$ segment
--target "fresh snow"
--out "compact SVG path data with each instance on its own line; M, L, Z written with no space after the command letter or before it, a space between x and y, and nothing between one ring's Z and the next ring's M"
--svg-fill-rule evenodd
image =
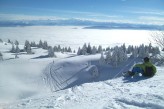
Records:
M128 77L126 78L121 76L121 73L128 70L132 68L135 63L141 62L141 58L130 58L125 62L116 67L108 65L100 65L99 61L101 54L81 56L77 56L76 54L72 53L65 53L55 52L56 57L50 58L44 56L48 54L48 51L40 48L32 48L32 51L36 54L27 54L22 52L17 56L20 57L15 59L15 54L9 52L12 46L11 44L3 42L5 43L0 43L0 51L2 52L4 61L0 61L0 109L66 109L145 109L143 108L152 109L160 109L164 108L164 67L159 65L157 68L157 73L154 77L150 78L145 78L138 76L132 78ZM18 45L21 49L25 46L22 45Z
M140 77L136 78L127 78L127 79L122 77L110 80L104 81L99 82L87 83L77 86L72 87L65 90L57 91L59 92L46 93L28 98L23 100L14 102L8 105L4 105L5 108L12 109L40 109L38 108L45 109L49 108L56 109L88 109L120 109L132 109L130 108L137 109L147 108L150 109L160 109L164 108L164 84L163 86L164 80L163 81L164 76L163 73L163 69L162 67L158 67L158 74L152 78L147 79L145 78Z

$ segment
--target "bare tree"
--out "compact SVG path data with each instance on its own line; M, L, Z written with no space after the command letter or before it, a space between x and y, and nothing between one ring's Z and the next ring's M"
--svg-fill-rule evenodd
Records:
M160 31L152 33L152 35L151 35L153 39L154 42L160 47L163 52L164 50L164 31ZM157 58L156 56L153 58L151 59L155 62L153 63L157 62L157 65L160 65L164 63L164 55L160 54L159 56L161 57Z
M160 31L152 33L152 35L151 35L153 39L154 42L163 50L164 50L164 31Z

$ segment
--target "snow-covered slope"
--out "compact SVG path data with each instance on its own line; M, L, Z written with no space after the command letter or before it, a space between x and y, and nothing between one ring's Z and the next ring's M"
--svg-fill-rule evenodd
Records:
M51 93L47 93L40 95L28 98L21 101L14 102L4 107L10 109L49 109L47 108L54 109L140 109L144 108L151 109L160 109L164 108L164 76L163 71L164 71L163 67L158 67L158 73L152 78L144 78L140 77L132 78L124 78L122 77L110 80L100 82L92 83L88 83L78 86L74 86L74 87L56 92Z
M10 43L7 43L3 42L5 43L0 43L0 52L2 52L3 56L3 61L0 60L0 103L10 102L12 101L26 98L30 96L37 95L37 94L42 92L43 87L42 82L40 79L40 76L42 72L50 62L53 62L53 60L58 60L58 59L71 56L72 54L67 55L67 54L56 53L56 56L57 54L58 58L37 58L46 55L47 55L47 50L45 50L37 48L33 48L32 51L36 54L27 54L23 52L22 52L17 56L20 57L15 59L15 55L16 54L8 52L10 51L12 46ZM19 45L20 49L23 48L23 45Z
M0 108L7 109L48 109L46 108L55 109L120 109L135 109L142 108L159 109L164 108L164 68L163 66L157 68L157 73L154 77L150 78L145 78L138 76L131 78L125 78L121 76L118 73L125 71L131 68L134 63L140 61L138 58L134 59L130 59L126 62L117 67L113 67L108 65L99 65L100 54L95 55L83 56L77 56L73 54L66 54L56 53L57 58L38 58L47 54L47 51L40 49L33 49L34 54L30 55L24 54L20 54L18 59L14 59L14 54L6 52L10 49L11 45L4 45L4 43L0 43L1 50L5 60L0 62L0 69L2 69L0 72L1 76L0 77ZM95 66L98 70L99 75L93 78L92 71L93 66ZM52 89L52 92L49 90Z

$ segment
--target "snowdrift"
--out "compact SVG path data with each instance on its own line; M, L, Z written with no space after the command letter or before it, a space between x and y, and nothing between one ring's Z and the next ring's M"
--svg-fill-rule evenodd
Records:
M140 58L129 58L126 62L115 68L115 67L108 65L100 65L99 62L100 54L96 55L84 56L78 56L67 58L62 59L51 63L47 66L43 73L43 76L42 76L46 84L46 85L50 87L52 91L57 91L68 88L73 87L77 85L82 85L80 84L86 83L102 81L114 78L119 77L121 76L122 72L127 71L133 66L133 64L141 60Z

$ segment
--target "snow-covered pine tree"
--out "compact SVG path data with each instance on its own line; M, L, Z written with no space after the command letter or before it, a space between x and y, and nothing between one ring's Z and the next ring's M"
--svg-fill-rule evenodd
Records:
M43 46L43 44L42 40L40 40L38 46L40 48L44 47Z
M111 64L116 67L121 63L127 60L127 55L125 51L124 53L124 49L123 51L122 47L121 47L115 46L117 47L114 47L112 55Z
M125 53L126 51L126 47L125 43L120 47L122 48Z
M85 43L82 48L81 51L81 55L87 55L87 47L86 43Z
M37 47L36 43L33 41L32 43L31 41L31 45L30 43L31 47Z
M141 58L144 58L145 56L145 48L143 44L141 46L140 44L139 50L139 54L137 55Z
M3 61L3 56L1 52L0 53L0 61Z
M3 43L3 41L4 40L0 39L0 43Z
M124 49L121 47L119 47L117 52L118 52L117 56L118 54L118 64L123 62L127 60L126 48L124 52Z
M49 46L48 51L48 56L50 57L54 57L55 56L54 51L52 47L53 46Z
M72 52L71 48L69 46L68 51L68 52Z
M159 47L152 47L152 52L153 50L152 55L153 56L158 56L156 55L160 54L160 52Z
M111 61L111 63L110 61L111 65L115 66L116 68L118 65L118 60L117 51L115 50L113 50Z
M126 51L127 54L129 54L133 52L134 48L132 45L129 45Z
M144 44L142 44L139 48L139 52L138 57L142 58L147 57L149 57L149 51L148 46L144 46Z
M62 54L63 52L64 54L65 50L64 46L61 50Z
M25 42L24 49L24 51L27 52L27 48L30 49L28 47L30 46L31 49L30 43L27 39Z
M61 46L59 44L57 48L58 50L59 53L61 50Z
M11 41L12 40L8 39L8 43L11 43Z
M94 46L93 46L91 55L92 54L96 54L97 52L97 48Z
M17 44L16 46L15 53L19 53L20 51L19 47L18 46Z
M111 50L110 47L107 47L106 50L107 51Z
M91 55L92 51L90 43L88 43L87 52L89 55L90 53Z
M101 52L101 56L99 60L99 64L102 65L106 64L105 58L104 57L103 52Z
M19 45L19 43L16 39L15 41L15 45Z
M44 41L43 45L42 46L43 49L48 49L48 45L47 41Z
M81 48L79 46L78 50L77 55L82 55L81 52Z
M68 51L67 47L63 47L65 52L69 52Z
M26 50L27 54L32 54L32 50L30 45L29 43L26 47Z
M100 44L98 48L98 53L100 53L104 50L102 50L102 46Z
M58 52L58 50L57 46L54 46L53 50L54 48L54 52Z
M138 57L138 48L136 46L132 52L131 58L132 57L134 58Z
M150 42L148 48L149 49L149 53L152 53L153 52L152 48L152 44Z
M12 44L11 53L15 53L15 48L14 44Z
M106 56L106 63L109 64L111 63L112 57L111 52L112 51L108 50Z
M148 46L145 46L145 56L143 57L149 57L150 55Z

